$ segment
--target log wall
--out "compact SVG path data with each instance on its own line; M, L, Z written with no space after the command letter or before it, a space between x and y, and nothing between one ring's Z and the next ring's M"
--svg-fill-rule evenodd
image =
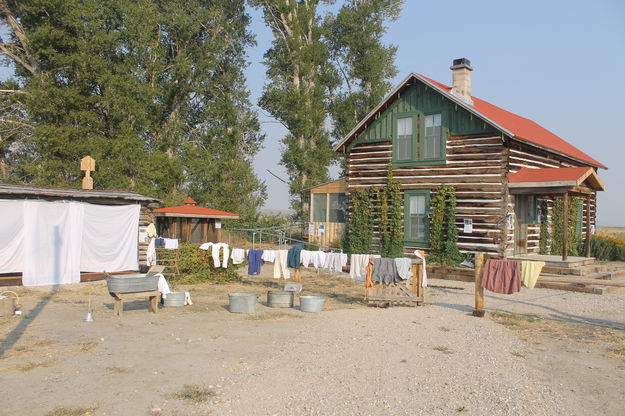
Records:
M503 237L502 228L503 201L505 168L504 148L502 137L491 135L446 136L446 165L429 166L393 167L393 176L401 185L402 191L412 189L428 189L433 192L439 186L445 184L455 186L457 194L457 210L458 244L460 251L485 252L496 256L500 254L500 243ZM348 155L348 192L372 186L385 186L387 168L391 162L391 141L372 143L361 143L353 147ZM473 219L473 233L463 233L463 219ZM406 253L411 253L416 249L428 248L408 244L405 248ZM376 223L374 230L374 244L378 244L379 236Z

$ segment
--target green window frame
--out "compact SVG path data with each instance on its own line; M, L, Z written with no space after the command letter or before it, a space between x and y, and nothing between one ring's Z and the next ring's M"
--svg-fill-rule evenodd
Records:
M394 166L404 166L437 165L446 163L446 138L447 130L444 126L445 117L443 111L435 111L424 114L416 112L399 112L394 114L392 118L392 160ZM404 138L407 134L399 134L406 132L400 131L404 128L401 124L404 119L411 119L412 129L411 146L406 146ZM428 142L432 137L433 130L438 130L439 138L437 143L438 147L434 152L434 156L430 157L426 157L427 153L432 153L431 145L428 149ZM434 120L436 121L435 126L428 126L426 129L426 121L429 125ZM410 154L408 158L406 155L406 151Z
M430 190L406 190L404 193L404 243L417 244L425 247L429 246L429 223L430 201Z

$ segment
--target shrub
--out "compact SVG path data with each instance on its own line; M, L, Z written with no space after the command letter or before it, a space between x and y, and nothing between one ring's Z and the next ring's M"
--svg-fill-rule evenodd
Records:
M236 269L246 264L246 262L240 265L235 265L229 260L227 268L214 268L214 265L210 250L199 250L199 244L187 243L182 243L179 248L179 265L180 275L173 280L174 283L186 284L190 284L206 282L217 282L221 283L240 279Z
M625 239L616 237L592 235L590 243L591 249L591 256L599 260L618 261L625 261ZM580 252L583 252L583 241L580 244Z

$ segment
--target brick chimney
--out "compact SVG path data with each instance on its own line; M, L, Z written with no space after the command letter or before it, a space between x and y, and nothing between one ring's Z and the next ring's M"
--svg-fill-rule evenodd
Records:
M461 58L459 59L454 59L451 67L452 73L452 86L451 93L473 105L471 98L471 72L473 69L469 60L465 58Z

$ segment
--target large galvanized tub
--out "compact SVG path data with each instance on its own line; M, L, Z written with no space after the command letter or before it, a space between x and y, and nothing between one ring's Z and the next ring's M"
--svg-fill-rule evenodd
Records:
M325 298L321 296L300 296L300 310L303 312L321 312L323 309Z
M109 275L107 278L108 291L112 293L128 293L152 291L157 290L158 284L158 277L154 276L147 276L143 274L129 274L127 275Z
M181 307L185 305L185 292L170 292L164 297L163 302L164 306L169 307Z
M267 291L267 306L274 308L292 308L294 303L294 292L288 291Z
M233 313L255 313L257 300L259 295L252 293L232 293L228 295L229 297L229 311Z

